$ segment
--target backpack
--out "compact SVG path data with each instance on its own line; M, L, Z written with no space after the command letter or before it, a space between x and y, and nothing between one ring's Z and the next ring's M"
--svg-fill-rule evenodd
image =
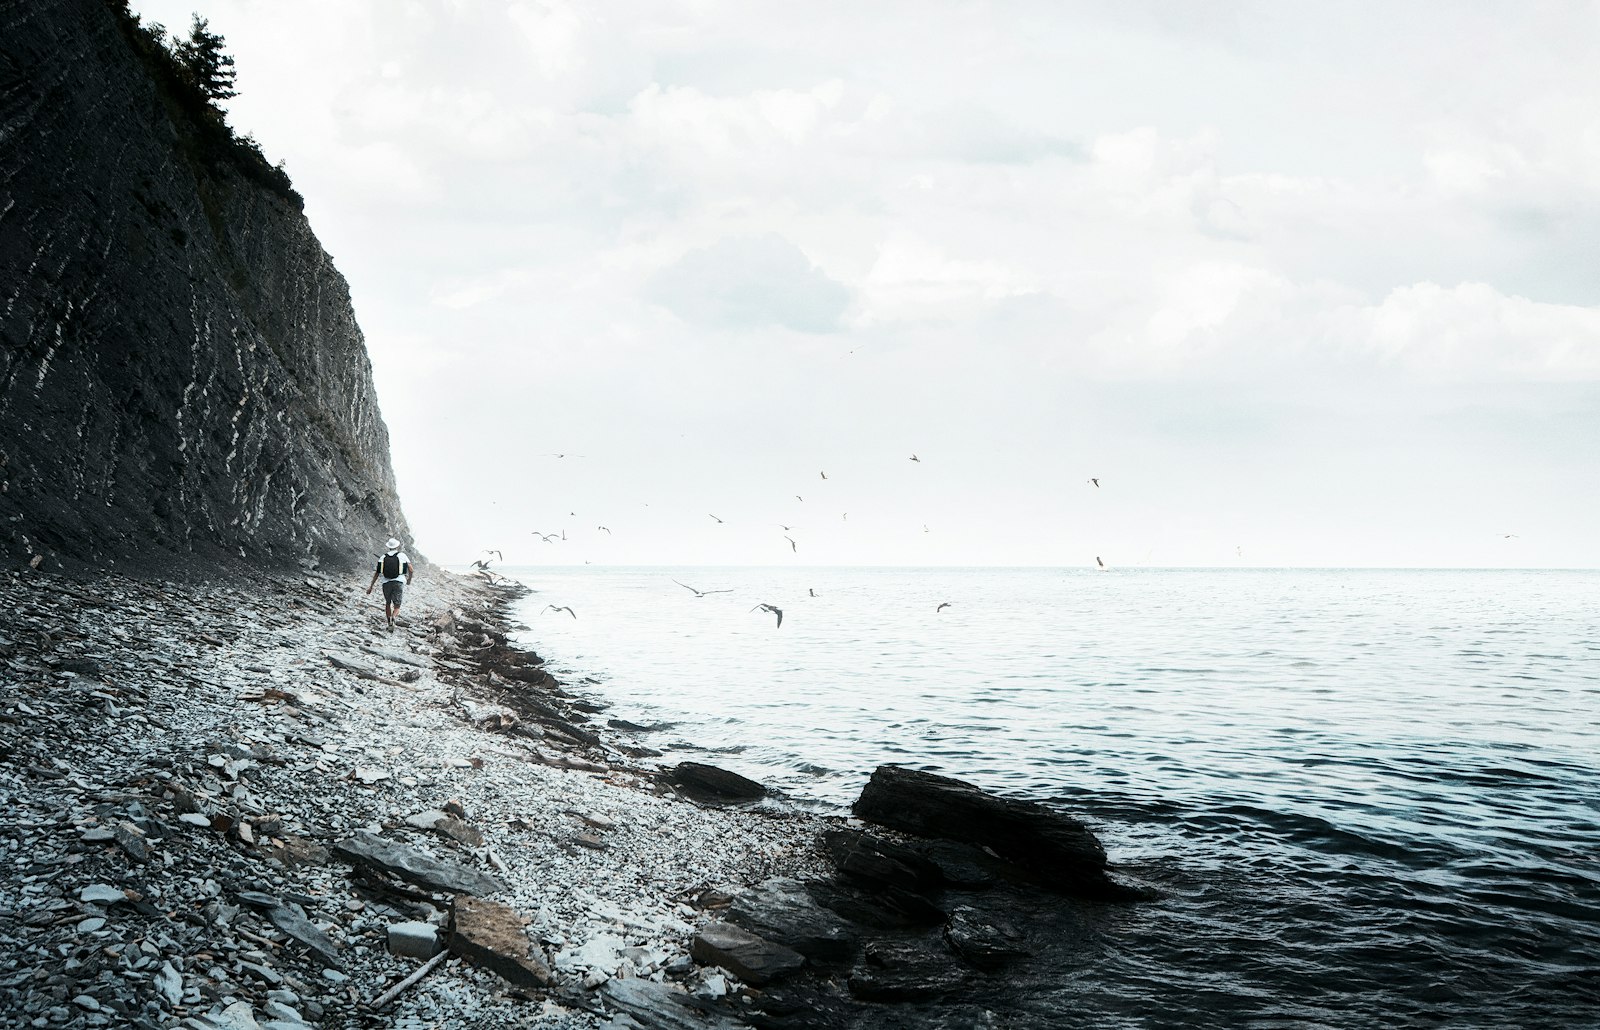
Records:
M398 554L390 553L384 555L380 563L381 573L384 578L389 580L398 579L401 574L401 564Z

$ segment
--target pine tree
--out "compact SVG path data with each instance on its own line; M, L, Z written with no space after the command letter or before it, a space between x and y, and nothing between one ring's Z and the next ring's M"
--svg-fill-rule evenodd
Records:
M214 105L219 101L234 97L238 94L233 88L236 77L233 57L224 52L222 35L208 31L208 21L195 13L189 39L176 41L176 56L207 100Z

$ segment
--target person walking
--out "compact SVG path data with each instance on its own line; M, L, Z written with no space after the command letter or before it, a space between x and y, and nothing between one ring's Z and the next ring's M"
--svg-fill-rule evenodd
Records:
M412 582L413 570L408 557L401 549L401 542L391 537L386 543L386 552L379 560L367 589L369 596L381 577L383 582L383 594L385 605L385 614L389 631L393 632L402 601L404 587Z

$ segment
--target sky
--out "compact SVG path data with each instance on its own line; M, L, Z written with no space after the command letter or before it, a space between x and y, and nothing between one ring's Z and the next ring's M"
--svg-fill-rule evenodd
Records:
M1600 567L1600 78L1594 72L1600 3L917 2L339 0L133 0L143 18L186 30L196 3L238 62L229 122L287 167L314 229L348 282L371 358L414 551L462 563L497 548L507 564L873 564L1133 566Z

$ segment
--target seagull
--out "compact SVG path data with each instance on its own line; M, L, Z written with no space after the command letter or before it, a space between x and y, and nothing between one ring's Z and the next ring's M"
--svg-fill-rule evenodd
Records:
M584 455L563 453L550 453L543 456L548 456L556 458L576 457L579 458L585 457Z
M941 602L936 608L936 613L940 612L943 608L951 606L952 602Z
M808 592L810 597L815 598L819 596L815 592L813 588L808 588Z
M1517 534L1511 533L1502 534L1502 539L1508 539L1519 538Z
M776 628L781 628L783 614L782 610L770 604L762 603L751 609L752 612L759 610L770 612L776 615Z
M787 525L781 524L775 524L781 529L786 532L792 532L792 527Z
M826 480L829 478L827 476L825 472L820 472L821 479Z
M548 543L554 540L560 539L559 535L555 533L542 533L539 531L532 531L532 535L535 535L541 537L542 541Z
M798 501L803 503L803 497L800 495L795 495L797 500Z
M718 524L723 524L723 520L713 514L708 513L709 517L713 518Z
M494 549L486 549L480 553L487 554L492 554L496 556L498 560L504 561L501 551Z
M848 513L846 512L841 515L843 521L848 521Z
M470 567L476 569L487 572L489 563L487 559L480 559L471 563Z
M674 579L672 581L678 585L690 590L697 597L703 597L709 594L717 593L732 592L731 588L727 589L723 589L702 591Z
M1106 569L1105 564L1099 556L1096 557L1097 566L1102 570Z
M544 611L554 610L559 611L565 611L575 619L576 619L576 615L572 608L565 606L548 605Z
M923 527L923 531L924 533L928 533L930 532L929 528L925 523Z
M921 460L916 454L912 454L909 460L920 463Z
M790 542L792 551L797 552L797 546L795 542L791 537L785 536L785 539Z
M1096 488L1100 487L1098 480L1098 478L1091 478L1086 481L1091 484Z
M612 532L609 528L602 525L596 527L597 531L604 531L608 533L608 535L612 535Z

